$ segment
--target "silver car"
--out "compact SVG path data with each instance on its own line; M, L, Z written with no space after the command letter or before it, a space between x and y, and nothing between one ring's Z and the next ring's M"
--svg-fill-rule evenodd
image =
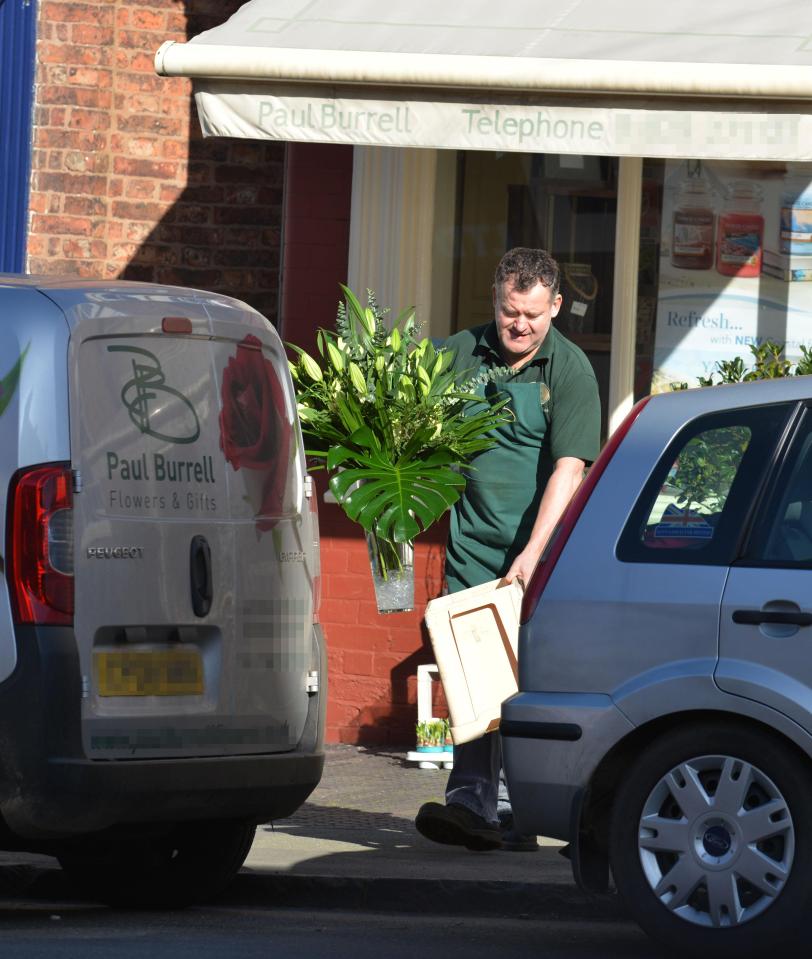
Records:
M606 890L610 875L633 916L648 933L677 948L752 955L796 935L812 897L812 384L805 377L656 395L638 404L592 466L528 587L523 606L519 653L519 693L503 704L502 721L505 766L518 828L568 841L575 878L588 891Z

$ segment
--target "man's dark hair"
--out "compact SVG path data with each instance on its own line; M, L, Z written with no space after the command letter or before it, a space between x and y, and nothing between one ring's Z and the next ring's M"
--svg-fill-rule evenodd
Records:
M556 260L546 250L521 247L515 247L504 254L497 266L495 274L495 285L499 291L503 283L511 279L516 292L525 292L540 282L549 289L552 299L558 294L560 283L560 269Z

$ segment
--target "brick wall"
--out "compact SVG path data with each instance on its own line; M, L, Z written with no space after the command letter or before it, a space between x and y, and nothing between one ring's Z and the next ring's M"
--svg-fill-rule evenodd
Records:
M323 598L320 618L327 638L330 670L327 721L327 741L370 744L410 745L414 743L417 664L433 661L421 622L426 600L440 593L444 553L445 527L439 526L417 541L415 578L416 612L379 616L376 608L365 541L358 526L349 521L337 505L323 502L324 480L321 473L315 474L319 487ZM319 326L332 327L340 294L338 282L346 282L348 257L353 148L344 146L289 144L283 270L282 329L284 337L312 351L315 331ZM438 697L436 715L445 715L443 701Z
M277 318L284 144L236 140L202 139L193 109L189 81L155 76L152 56L164 39L182 40L224 20L243 0L42 0L39 9L32 170L27 270L36 273L61 273L173 283L229 293L251 303L272 320Z
M320 508L322 527L330 531L322 540L322 589L321 621L327 637L330 673L327 718L328 741L377 745L414 746L414 727L416 719L416 666L434 661L422 620L427 600L439 595L442 586L446 524L439 524L417 540L415 555L415 612L383 615L377 613L365 540L337 505L323 504ZM435 683L435 715L447 715L439 686Z

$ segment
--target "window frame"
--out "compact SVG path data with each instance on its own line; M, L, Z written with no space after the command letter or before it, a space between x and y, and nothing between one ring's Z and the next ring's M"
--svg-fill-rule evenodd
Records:
M812 436L812 400L798 404L796 414L782 448L782 453L775 464L768 482L765 486L757 512L742 548L741 554L734 564L738 567L788 569L812 569L812 560L765 559L760 553L768 542L776 523L779 508L789 489L789 483L793 478L805 445Z

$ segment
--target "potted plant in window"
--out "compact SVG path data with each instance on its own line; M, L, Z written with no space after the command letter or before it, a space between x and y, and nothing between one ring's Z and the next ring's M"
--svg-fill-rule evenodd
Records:
M413 310L404 310L390 326L384 321L388 310L380 308L372 291L367 291L366 307L348 287L341 285L345 300L339 304L335 331L317 331L317 359L290 343L298 358L290 366L297 390L298 412L308 445L307 455L327 468L330 489L347 515L365 529L379 612L393 612L413 609L413 541L420 532L429 528L459 497L466 483L461 469L494 441L490 433L510 416L503 399L486 400L475 393L476 380L458 384L450 352L435 348L429 338L420 338Z

